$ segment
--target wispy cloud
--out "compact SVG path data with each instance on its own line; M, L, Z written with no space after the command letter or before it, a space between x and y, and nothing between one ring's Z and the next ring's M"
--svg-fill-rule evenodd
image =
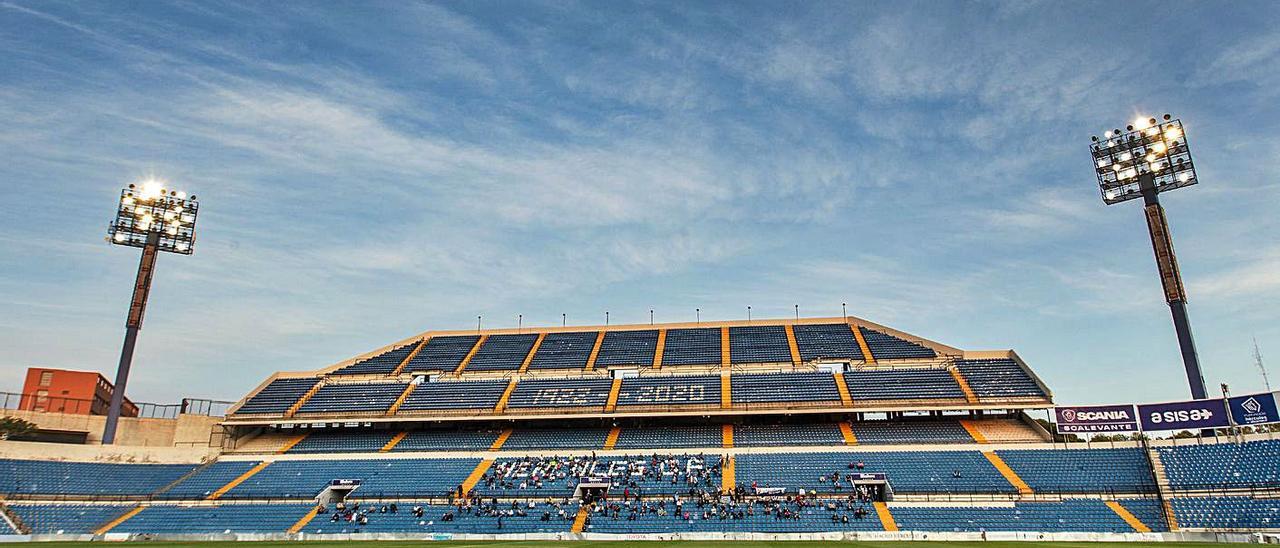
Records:
M171 371L216 397L236 397L272 370L314 368L428 327L458 327L475 319L589 317L609 308L616 318L645 316L650 307L731 315L750 303L759 314L828 311L848 301L854 314L968 340L1002 340L1033 355L1056 342L1025 325L1090 318L1131 319L1154 296L1140 219L1099 207L1082 141L1098 124L1146 108L1179 109L1201 121L1195 143L1203 177L1224 181L1179 211L1179 252L1192 261L1187 284L1208 303L1275 298L1275 252L1243 257L1221 251L1221 240L1249 249L1272 249L1276 111L1261 88L1274 89L1272 33L1251 24L1276 11L1268 4L1215 12L1210 25L1198 6L1159 15L1161 28L1180 28L1197 47L1178 52L1113 42L1114 28L1074 5L812 4L781 11L751 4L510 5L414 3L369 10L344 5L199 2L121 6L4 0L0 7L0 119L0 177L41 193L51 208L1 202L0 289L15 297L0 301L2 373L12 379L27 362L111 369L135 257L99 243L116 186L131 177L155 172L203 195L199 251L190 258L165 257L139 358L141 371ZM176 398L170 376L135 380L140 399ZM1153 17L1141 6L1117 13L1117 25ZM1094 251L1099 234L1132 234L1109 243L1115 254ZM1071 367L1070 357L1051 357L1041 367ZM1242 325L1214 324L1210 333L1244 331ZM1250 113L1220 107L1238 101L1253 105ZM1117 48L1115 55L1098 55L1102 42Z

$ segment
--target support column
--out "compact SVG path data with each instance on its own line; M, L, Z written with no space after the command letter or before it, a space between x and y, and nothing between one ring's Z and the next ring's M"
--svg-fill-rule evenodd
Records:
M1187 298L1176 259L1171 236L1164 211L1160 203L1150 175L1144 175L1144 179L1140 182L1145 203L1144 210L1155 257L1166 300L1169 305L1191 393L1194 399L1207 399L1207 394L1203 375L1191 330L1189 318L1186 307Z
M151 232L143 249L137 274L126 324L126 334L122 348L107 417L102 437L102 445L109 445L114 443L123 404L128 379L138 334L142 324L158 254L159 232Z

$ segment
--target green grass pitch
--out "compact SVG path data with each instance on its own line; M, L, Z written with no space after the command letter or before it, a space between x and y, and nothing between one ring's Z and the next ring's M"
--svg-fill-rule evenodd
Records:
M285 541L275 542L141 542L149 548L184 548L188 547L249 548L286 547L299 548L354 548L361 545L379 548L422 546L445 548L487 547L516 548L549 548L554 547L581 548L589 546L605 546L609 548L655 548L661 546L678 546L682 548L724 548L728 546L758 548L816 548L837 545L853 548L1105 548L1116 543L1068 542L962 542L940 541L913 542L901 541L851 542L788 541L530 541ZM1124 544L1124 548L1203 548L1224 546L1211 543L1179 543L1140 542ZM88 546L90 543L70 542L49 542L40 546ZM93 545L101 548L101 542Z

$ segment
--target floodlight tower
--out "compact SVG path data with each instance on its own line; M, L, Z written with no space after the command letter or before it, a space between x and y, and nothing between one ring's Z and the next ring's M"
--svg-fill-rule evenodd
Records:
M192 254L195 241L195 224L199 206L196 196L188 196L183 192L166 189L160 181L149 180L131 185L121 191L115 219L108 227L108 239L112 244L141 248L142 252L126 324L126 332L107 418L102 438L102 444L113 444L115 437L138 332L141 327L158 253L163 251L185 255Z
M1196 184L1198 181L1181 122L1166 113L1161 119L1140 117L1123 130L1115 129L1105 132L1101 138L1093 135L1091 148L1097 179L1104 202L1110 205L1141 197L1145 204L1144 211L1166 300L1170 307L1184 365L1193 399L1206 399L1207 394L1186 308L1186 294L1180 274L1165 213L1157 198L1160 193Z

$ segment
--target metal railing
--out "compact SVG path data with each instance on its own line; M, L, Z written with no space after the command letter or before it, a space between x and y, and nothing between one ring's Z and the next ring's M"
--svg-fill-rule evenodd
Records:
M10 410L87 415L105 415L109 403L105 400L95 400L29 393L0 392L0 409ZM181 403L169 404L161 404L145 402L134 402L135 413L131 415L127 409L124 416L134 416L141 418L175 419L181 414L190 414L219 417L224 415L234 402L204 399L184 398Z

